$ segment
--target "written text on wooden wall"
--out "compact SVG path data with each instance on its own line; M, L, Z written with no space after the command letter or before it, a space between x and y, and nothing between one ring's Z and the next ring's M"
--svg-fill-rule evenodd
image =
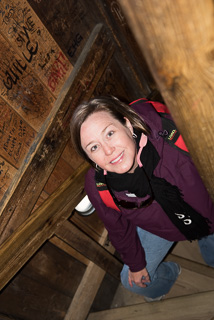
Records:
M9 0L0 0L0 44L1 48L0 53L0 158L1 162L0 175L0 199L1 199L17 170L23 161L29 149L42 125L49 114L60 91L63 85L73 68L72 64L68 60L58 45L53 39L38 17L27 2L22 0L15 1Z

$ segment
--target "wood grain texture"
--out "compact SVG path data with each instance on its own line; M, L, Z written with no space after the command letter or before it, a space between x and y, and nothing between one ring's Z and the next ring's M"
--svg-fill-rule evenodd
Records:
M61 250L49 241L48 240L41 248L24 267L21 271L20 274L27 277L32 279L43 285L51 288L57 292L60 292L66 296L73 298L86 269L86 266L66 253L65 251ZM75 274L75 277L71 276Z
M72 298L85 271L85 266L51 244L47 242L32 258L22 269L6 288L0 292L0 319L3 320L2 314L8 315L8 319L20 319L39 320L43 319L50 320L60 320L64 319L65 314Z
M43 188L65 147L70 136L69 124L74 108L84 99L90 98L114 51L112 42L102 25L97 25L91 35L76 65L67 82L65 82L64 86L41 130L34 141L25 160L20 169L19 173L13 181L7 193L2 200L1 206L0 229L1 237L0 242L2 243L29 215Z
M105 271L98 266L92 262L90 262L80 283L78 287L70 305L68 309L64 320L85 320L87 316L94 299L100 286L105 275ZM99 240L99 244L105 247L109 252L113 254L115 250L112 245L107 246L105 245L107 238L108 234L105 228Z
M182 257L182 258L190 260L200 264L206 265L206 264L202 257L199 246L197 241L190 242L186 240L187 241L184 241L178 242L171 252L173 255Z
M69 255L73 257L80 262L87 266L90 262L91 261L84 256L69 245L57 237L55 236L53 236L53 237L49 239L49 242L53 244L57 247L64 251L65 252Z
M117 97L123 101L129 103L139 97L143 96L143 92L139 90L139 89L130 73L126 71L127 66L127 62L123 58L119 52L116 52L110 61L97 86L94 92L94 96L105 95L112 95Z
M170 299L161 301L160 302L146 303L121 308L117 308L105 311L95 313L91 313L86 320L110 320L142 320L142 316L144 320L164 320L168 319L181 320L208 320L212 319L214 312L214 307L213 303L214 295L214 290L209 292L201 293L180 297Z
M56 290L50 286L45 286L44 282L40 282L33 279L20 274L13 280L12 285L6 288L4 292L0 293L0 311L1 309L0 318L2 320L21 319L42 320L40 319L53 320L63 320L71 298L67 296L61 292ZM8 318L1 317L1 312L9 316Z
M27 64L23 56L14 49L9 41L4 39L4 38L0 33L0 44L1 48L0 53L0 74L2 81L0 81L0 91L1 101L3 100L5 105L9 104L9 105L14 111L14 113L18 113L20 117L26 121L35 131L39 131L43 123L53 106L55 98L38 77ZM3 110L3 103L1 103L1 107Z
M73 67L63 53L61 49L51 36L45 27L35 13L27 1L23 0L18 1L10 0L2 0L0 6L1 13L0 22L0 31L5 38L8 39L11 44L24 60L27 66L32 69L54 96L57 97L70 73Z
M214 3L210 0L201 0L197 1L197 6L194 0L187 1L183 0L174 1L166 0L162 1L154 0L139 1L119 0L125 14L149 65L150 69L179 129L182 134L193 159L202 178L213 200L214 198L214 146L213 142L214 120L213 96L214 82L214 71L212 67L213 61L213 44L214 30L213 26L214 20L213 15Z
M60 157L56 165L47 182L44 188L44 191L48 194L50 195L51 194L71 175L74 171L70 165L61 157Z
M55 232L56 236L71 246L101 268L117 279L120 279L120 273L122 269L122 263L118 259L113 256L106 250L95 241L90 238L90 237L75 226L75 225L68 221L65 221Z
M74 170L77 169L80 164L83 163L84 160L79 156L72 145L70 138L63 152L61 157L71 166Z
M12 181L13 178L17 171L12 165L3 158L0 155L0 201L4 195L4 194L7 190L9 186Z
M98 216L97 212L96 211L92 214L88 216L80 216L75 210L74 213L70 218L69 220L73 223L79 228L93 239L98 242L102 234L104 229L104 225L103 223Z
M74 65L86 43L89 36L93 29L95 24L99 22L97 20L98 16L94 14L94 8L93 3L90 2L88 6L85 0L54 0L54 7L53 5L53 1L49 0L42 1L28 0L28 2L34 10L49 32L62 49L65 54L71 63ZM93 7L93 10L90 9Z
M77 169L74 174L70 177L26 220L0 247L0 254L1 258L0 263L0 289L4 287L6 284L29 259L41 246L44 242L52 236L58 226L68 219L75 207L82 198L84 179L85 174L89 168L88 164L84 164Z
M112 33L119 48L118 53L120 57L123 56L124 62L123 71L128 74L132 77L132 81L135 85L138 90L138 96L146 96L150 93L151 89L154 85L154 80L151 75L151 73L148 66L130 27L119 2L114 0L97 0L99 1L94 1L99 10L102 15L102 20L104 20L111 30Z
M6 103L0 97L0 155L15 168L18 169L21 165L29 149L33 142L36 135L36 131L18 114Z
M172 261L177 263L186 269L190 270L201 275L204 275L211 278L210 280L213 285L213 290L214 288L214 268L207 266L209 265L198 263L200 262L195 262L191 260L178 256L174 254L169 254L167 257L166 261Z

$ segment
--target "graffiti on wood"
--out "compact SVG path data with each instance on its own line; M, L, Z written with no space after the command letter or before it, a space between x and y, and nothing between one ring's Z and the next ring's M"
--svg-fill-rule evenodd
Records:
M57 43L53 39L35 13L27 2L23 0L0 0L0 31L13 47L17 50L24 61L39 77L54 95L57 96L65 81L69 75L72 69L72 65L63 54ZM53 76L53 69L58 71L54 73L55 79L55 86L50 86L50 80ZM61 71L62 65L58 63L59 59L63 60L63 74Z
M52 108L55 99L47 89L34 74L24 60L12 49L7 41L0 35L0 44L1 48L0 53L0 96L18 113L37 131L38 131Z
M102 95L107 95L105 94L111 95L115 95L115 92L117 87L114 74L113 73L110 67L107 67L95 90L94 94L97 96Z
M12 166L4 159L0 156L0 200L1 200L4 194L8 188L11 183L12 180L14 176L17 171L17 169L16 169Z
M72 65L74 65L78 58L94 26L94 22L91 16L90 7L91 9L91 4L87 3L83 0L68 0L54 0L54 7L52 0L47 0L43 1L39 0L28 0L28 2L34 10L43 23L48 29L51 34L62 49L64 53L66 53L68 58L71 62Z
M0 153L2 157L15 167L18 168L22 162L27 152L35 137L35 131L18 115L7 105L4 101L0 100Z

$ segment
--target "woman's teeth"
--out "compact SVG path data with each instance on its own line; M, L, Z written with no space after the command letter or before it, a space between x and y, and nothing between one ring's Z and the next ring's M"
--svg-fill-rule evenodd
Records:
M120 160L122 157L124 153L123 151L117 158L110 162L112 163L112 164Z

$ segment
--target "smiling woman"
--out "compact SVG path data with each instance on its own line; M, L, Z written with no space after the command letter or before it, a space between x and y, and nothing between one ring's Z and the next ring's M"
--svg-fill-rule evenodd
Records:
M130 121L131 124L135 129L140 131L145 134L149 134L149 130L147 126L138 114L131 108L114 97L101 97L93 99L89 102L82 103L76 110L72 118L70 127L71 129L71 136L73 144L79 154L88 161L94 168L96 165L90 158L82 147L80 133L82 124L87 120L87 118L98 112L105 112L112 116L112 118L117 120L124 126L126 123L126 119ZM94 127L93 129L94 133L96 131Z
M136 155L136 144L133 138L133 134L134 130L129 120L125 117L125 125L124 125L105 111L100 111L89 116L82 125L80 130L81 144L88 157L100 167L106 171L118 173L133 172L137 166Z
M126 288L144 296L146 301L160 300L170 289L176 280L180 272L180 266L173 262L161 262L175 241L190 240L198 240L202 256L209 265L214 267L214 257L212 253L214 249L214 206L189 156L174 148L161 137L163 131L161 118L152 105L144 99L139 99L130 106L125 104L114 97L100 97L81 104L74 113L71 123L71 135L74 146L80 155L88 161L92 166L86 176L85 183L85 190L92 204L108 231L110 240L120 254L125 264L121 274L121 281Z

